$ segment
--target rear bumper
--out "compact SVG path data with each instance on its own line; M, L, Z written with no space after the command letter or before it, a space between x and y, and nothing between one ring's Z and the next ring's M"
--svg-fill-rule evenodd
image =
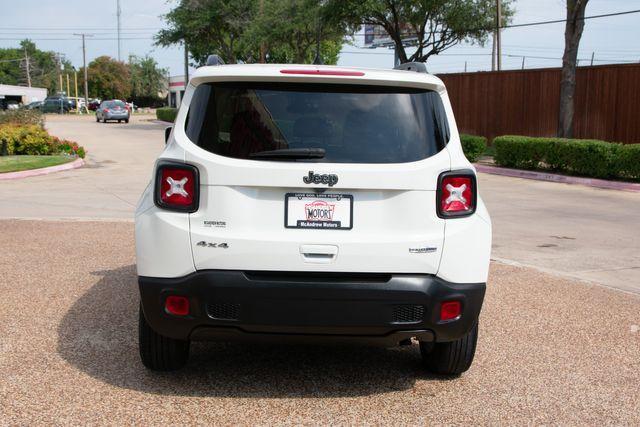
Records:
M129 118L129 114L127 113L121 113L117 114L113 113L106 113L108 114L104 114L103 117L108 120L118 120L127 119Z
M219 270L205 270L179 278L162 278L138 277L143 311L149 325L160 334L177 339L208 340L248 339L253 340L360 340L392 346L412 337L427 341L450 341L460 338L469 331L479 316L485 292L485 283L453 284L431 275L399 274L292 273L288 272L250 272ZM164 309L165 298L170 295L187 296L190 301L190 315L182 317L170 315ZM462 314L459 319L444 323L439 321L440 303L455 299L462 303Z

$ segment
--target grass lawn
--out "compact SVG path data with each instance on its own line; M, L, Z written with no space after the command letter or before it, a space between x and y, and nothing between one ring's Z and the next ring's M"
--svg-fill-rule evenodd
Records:
M75 157L59 155L18 155L16 156L0 156L0 173L13 172L48 167L66 163L75 160Z

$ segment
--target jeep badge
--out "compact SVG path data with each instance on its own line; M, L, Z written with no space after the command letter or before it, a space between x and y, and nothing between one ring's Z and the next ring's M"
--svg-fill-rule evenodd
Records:
M330 187L334 186L338 181L338 176L334 174L321 174L323 175L316 174L315 175L313 171L309 171L308 176L303 176L303 182L306 184L326 184Z

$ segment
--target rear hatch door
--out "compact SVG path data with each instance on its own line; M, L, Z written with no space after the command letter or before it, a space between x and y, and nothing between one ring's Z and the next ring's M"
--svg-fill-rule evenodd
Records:
M185 161L198 167L201 181L199 210L189 216L194 262L197 269L227 269L240 270L435 273L438 267L444 234L444 221L435 214L436 181L439 173L450 168L450 159L441 137L447 126L437 122L439 117L445 117L438 93L430 90L345 85L271 83L206 83L197 87L192 99L186 127L175 132L175 137L188 139Z

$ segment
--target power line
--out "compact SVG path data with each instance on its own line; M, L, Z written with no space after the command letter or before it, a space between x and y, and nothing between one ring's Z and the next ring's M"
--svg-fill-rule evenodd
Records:
M0 30L37 30L60 31L65 31L88 30L112 30L117 31L117 27L104 27L99 27L0 27ZM129 27L127 28L121 28L121 30L133 31L144 30L149 30L156 31L162 29L162 27Z
M110 30L117 31L118 27L6 27L2 26L0 30L32 30L55 31L61 31L72 32L78 30L88 30L93 32L91 33L100 33L97 31L105 31ZM503 25L499 28L515 28L529 26L534 26L558 23L567 22L567 19L558 19L556 20L540 21L518 24ZM640 9L636 10L632 10L587 16L581 19L585 20L640 13ZM122 27L120 31L157 31L162 29L162 27L130 27L126 28ZM348 37L357 36L367 36L367 34L361 33L358 34L354 34ZM488 28L488 30L493 30L493 26L492 28Z
M503 25L499 27L500 29L517 28L531 26L535 26L559 23L567 22L569 19L563 19L540 21L518 24L513 24ZM616 16L631 14L640 13L640 9L636 10L632 10L605 14L587 16L579 19L585 20ZM483 30L487 31L491 31L495 30L495 27L485 27L469 28L465 31L479 31ZM362 33L356 33L347 37L365 37L370 36L370 34ZM447 31L441 30L439 31L434 31L434 33L444 33ZM401 37L405 37L407 35L401 35ZM368 25L367 23L362 25Z
M454 53L446 53L442 54L434 55L433 58L440 57L467 57L480 56L484 57L493 55L490 53L467 53L469 54L461 53L458 54ZM517 58L522 58L524 57L532 59L553 60L562 60L562 57L552 57L540 56L525 54L508 54L506 53L502 56ZM340 55L356 54L357 55L393 55L393 52L363 52L341 51ZM638 60L626 59L606 58L608 59L594 59L595 62L617 62L634 63ZM590 59L582 58L578 61L590 61Z
M515 28L529 26L534 26L550 24L567 22L569 19L560 19L558 20L542 21L534 22L519 24L513 24L501 26L500 28ZM587 16L579 19L580 20L585 20L616 16L639 13L640 9L634 10L604 14Z
M30 40L37 41L63 41L76 40L73 38L29 38ZM155 37L122 37L121 40L153 40ZM118 40L118 37L111 37L107 38L96 38L92 40L101 40L105 41L110 40L108 41ZM21 41L25 38L0 38L0 40L7 41Z

